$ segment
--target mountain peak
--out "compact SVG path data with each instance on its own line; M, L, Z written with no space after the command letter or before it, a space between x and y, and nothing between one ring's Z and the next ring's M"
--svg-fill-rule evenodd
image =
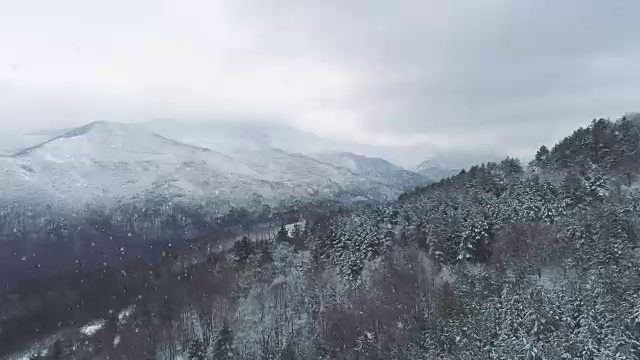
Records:
M27 148L13 155L15 157L17 157L28 154L38 149L60 140L80 137L90 135L102 135L107 136L122 135L131 131L133 127L130 125L119 123L103 121L96 121L74 128L60 135L54 137L50 139ZM137 131L133 131L134 134Z
M40 149L57 152L61 151L65 153L73 148L81 152L119 149L124 151L145 153L146 152L161 153L164 146L178 147L189 151L210 152L210 149L200 147L187 144L167 138L145 129L135 124L131 124L103 121L95 121L75 128L25 149L12 155L12 157L20 157L28 155Z
M337 151L335 152L329 152L311 155L316 159L334 164L351 169L353 171L358 172L366 168L376 168L378 172L383 169L386 171L405 171L402 167L396 165L385 159L367 156L344 151Z
M428 159L423 162L417 166L415 172L425 176L429 177L435 181L450 177L457 174L460 170L460 169L447 166L436 162L432 159Z
M122 127L127 125L112 122L102 121L94 121L87 124L73 129L66 133L61 135L56 138L67 138L79 136L84 135L92 131L106 131Z

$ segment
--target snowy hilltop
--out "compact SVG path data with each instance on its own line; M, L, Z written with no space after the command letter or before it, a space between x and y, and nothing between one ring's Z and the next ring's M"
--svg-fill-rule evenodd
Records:
M150 131L141 126L106 122L92 122L0 159L1 180L0 198L8 203L25 202L75 208L98 205L108 206L152 199L159 199L186 204L213 201L240 206L257 201L267 204L293 200L325 199L356 200L391 200L406 190L429 183L429 178L404 170L383 160L350 155L347 163L345 155L337 156L332 155L312 156L291 153L275 148L237 147L224 153L176 141Z

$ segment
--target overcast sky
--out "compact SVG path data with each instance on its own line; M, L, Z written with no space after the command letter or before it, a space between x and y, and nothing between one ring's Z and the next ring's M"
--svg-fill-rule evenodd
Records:
M617 117L640 108L640 47L638 22L640 0L394 0L0 0L0 123L4 129L79 125L93 120L140 121L156 118L197 119L240 118L289 123L325 136L372 144L393 145L421 144L445 150L526 153L544 143L552 143L572 129L598 117Z

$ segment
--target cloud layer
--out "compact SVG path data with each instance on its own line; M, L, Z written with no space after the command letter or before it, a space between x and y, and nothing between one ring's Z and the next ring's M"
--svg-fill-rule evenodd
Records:
M593 0L465 0L455 1L305 0L155 0L92 2L73 0L50 2L31 0L0 0L0 120L3 126L71 125L97 119L135 121L158 117L214 119L247 118L284 122L328 136L364 143L393 146L416 145L444 150L498 152L518 155L557 138L569 130L599 116L618 116L637 109L640 98L640 49L635 22L640 6L636 0L605 1Z

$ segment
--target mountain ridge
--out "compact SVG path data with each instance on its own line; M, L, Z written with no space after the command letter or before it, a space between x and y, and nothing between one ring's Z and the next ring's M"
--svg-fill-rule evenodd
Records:
M200 202L199 198L213 198L229 201L229 206L245 204L257 195L272 204L291 198L308 199L317 196L330 198L352 193L354 198L392 199L407 189L428 183L426 179L402 169L402 174L413 174L404 178L390 174L377 176L298 153L291 153L281 149L240 149L225 154L211 149L174 140L150 131L138 125L96 121L76 128L27 148L3 159L6 164L3 179L7 185L1 195L10 196L13 189L21 190L35 199L40 195L58 201L89 205L127 201L142 201L143 197L161 193L181 201ZM359 158L401 169L386 160L364 157Z
M416 173L429 177L435 181L450 177L458 173L461 169L451 167L434 162L432 159L428 159L419 164L415 169Z

